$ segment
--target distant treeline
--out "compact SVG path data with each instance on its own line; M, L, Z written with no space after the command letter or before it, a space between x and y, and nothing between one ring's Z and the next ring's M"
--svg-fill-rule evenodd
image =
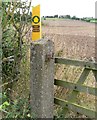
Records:
M96 22L97 24L97 18L89 17L85 17L81 18L74 16L67 15L63 15L57 16L59 15L55 15L53 16L43 16L44 20L46 20L46 18L54 18L63 19L67 19L80 20L88 22Z

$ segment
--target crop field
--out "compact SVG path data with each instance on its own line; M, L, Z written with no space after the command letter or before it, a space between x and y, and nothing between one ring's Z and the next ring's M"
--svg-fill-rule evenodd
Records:
M79 59L88 60L86 59L90 60L94 58L95 56L95 24L91 23L83 22L84 21L66 20L43 20L43 28L42 26L43 35L48 38L54 41L55 45L55 49L56 55L59 51L59 54L62 54L62 57L65 57Z
M51 19L49 20L43 20L42 23L43 24L42 29L43 33L43 37L51 40L54 41L55 47L55 56L64 58L63 57L72 59L76 59L90 61L94 61L95 59L95 24L81 21L67 20L63 20ZM82 72L83 68L79 67L70 66L66 65L56 65L55 68L55 78L61 80L59 79L64 80L69 82L76 83ZM95 97L92 95L87 94L83 93L79 93L77 97L77 101L75 101L79 104L94 110L95 108ZM66 99L71 91L67 89L65 89L61 87L56 87L55 85L55 96L64 99ZM92 87L95 87L95 78L93 77L93 73L91 72L87 78L84 84L84 85ZM68 117L85 117L85 116L73 113L71 110L67 116ZM55 115L56 113L58 117L58 112L60 115L61 108L60 108L57 106L56 105Z

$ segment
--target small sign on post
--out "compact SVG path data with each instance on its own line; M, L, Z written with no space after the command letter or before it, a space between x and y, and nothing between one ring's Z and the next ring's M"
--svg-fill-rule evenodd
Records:
M32 29L33 27L32 32L32 41L35 41L41 39L41 25L40 12L40 5L37 6L32 8Z

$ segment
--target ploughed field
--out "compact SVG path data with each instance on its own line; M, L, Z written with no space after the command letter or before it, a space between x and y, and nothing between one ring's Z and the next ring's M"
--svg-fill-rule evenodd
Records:
M94 61L95 59L95 52L96 48L95 41L95 24L81 21L69 20L54 20L51 19L47 20L43 20L42 23L42 29L43 37L51 40L54 41L55 47L55 56L60 57L70 58L73 59L85 60ZM64 80L68 82L76 83L78 80L83 70L83 68L79 67L64 65L56 65L55 68L55 79ZM81 105L87 108L87 107L91 109L95 110L95 96L90 95L85 93L79 93L77 96L77 104ZM55 86L55 96L61 99L67 99L67 97L71 91L68 89L63 88ZM84 85L92 87L95 87L95 79L92 72L91 71L89 75L86 79L84 83ZM67 114L67 118L69 117L70 119L70 116L75 118L76 117L86 117L84 116L79 114L79 115L71 111L69 112L71 113ZM60 109L58 106L56 106L55 111L55 113L59 113L57 112L60 111L61 107Z
M55 45L55 50L56 56L58 55L64 57L79 59L88 60L93 60L95 56L95 24L91 23L83 22L84 21L66 20L53 20L50 19L46 20L42 20L43 24L42 28L43 36L50 39L54 41Z

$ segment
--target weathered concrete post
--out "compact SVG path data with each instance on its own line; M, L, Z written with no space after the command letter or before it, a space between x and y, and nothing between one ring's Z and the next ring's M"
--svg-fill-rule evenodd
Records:
M32 117L39 118L53 118L53 113L54 97L54 45L52 41L44 39L42 39L31 43L31 59L30 57L31 63L31 105L32 113Z

